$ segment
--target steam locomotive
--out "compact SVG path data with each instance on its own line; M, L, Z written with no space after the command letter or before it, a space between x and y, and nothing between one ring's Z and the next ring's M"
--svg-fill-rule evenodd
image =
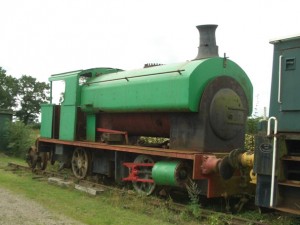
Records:
M253 185L256 181L251 170L254 161L258 163L253 167L258 175L257 186L257 204L268 208L268 197L265 193L269 190L266 184L270 181L269 170L262 170L266 153L270 147L270 136L261 132L261 143L257 149L267 148L263 153L257 153L259 158L244 150L245 131L247 117L251 115L253 87L248 77L241 67L226 57L219 57L215 36L216 25L201 25L196 27L200 33L200 43L197 56L193 60L167 65L147 65L142 69L126 71L116 68L101 67L52 75L49 79L52 88L53 82L62 81L66 84L61 104L45 104L41 106L42 113L41 134L37 141L37 150L30 149L27 159L32 167L38 166L45 170L48 160L52 163L59 161L62 167L70 167L77 178L82 179L91 174L109 177L118 182L131 182L137 192L149 195L158 187L176 187L185 188L189 180L197 184L202 194L208 198L233 196L252 193ZM141 142L141 137L163 138L160 143L152 144ZM299 157L293 156L296 162Z

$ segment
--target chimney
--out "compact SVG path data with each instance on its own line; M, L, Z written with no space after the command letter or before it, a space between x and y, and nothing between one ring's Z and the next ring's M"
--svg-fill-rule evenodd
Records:
M218 25L200 25L195 27L199 30L200 36L200 43L198 49L198 54L195 60L213 57L218 57L218 47L216 44L215 32Z

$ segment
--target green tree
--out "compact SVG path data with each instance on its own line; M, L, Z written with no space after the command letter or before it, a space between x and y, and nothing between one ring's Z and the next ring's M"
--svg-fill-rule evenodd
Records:
M50 89L49 85L44 82L39 82L34 78L30 76L24 75L19 79L19 90L18 94L19 102L19 106L22 108L16 112L16 116L27 125L36 121L39 115L40 111L40 104L45 103L49 100L49 89Z
M17 96L19 88L18 84L18 80L12 76L6 75L6 71L0 67L0 108L5 109L12 109L17 106Z
M258 132L258 126L260 122L263 118L261 117L249 117L247 120L246 132L245 137L245 147L247 150L251 150L254 151L255 145L255 136Z
M246 132L248 134L253 135L257 134L258 130L258 126L259 122L264 118L261 117L249 117L247 121Z

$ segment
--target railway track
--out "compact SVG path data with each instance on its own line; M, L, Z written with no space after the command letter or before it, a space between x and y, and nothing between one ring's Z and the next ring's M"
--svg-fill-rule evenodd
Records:
M47 180L51 177L60 178L69 181L74 184L80 185L84 187L89 187L97 189L110 190L118 192L124 192L124 190L120 188L110 186L98 183L88 180L79 180L74 176L70 174L67 175L64 173L42 170L36 170L32 171L29 167L14 163L9 163L6 170L13 171L24 171L30 173L35 173L34 179L43 179ZM204 221L208 219L213 216L223 223L220 224L237 225L243 224L248 225L265 225L269 223L246 219L241 217L223 213L217 212L210 210L201 208L201 214L200 218ZM164 206L169 210L179 213L188 210L188 206L183 204L171 202L168 201ZM149 202L146 202L154 206L159 206L163 204L164 200L156 198L153 201L153 198L149 198Z

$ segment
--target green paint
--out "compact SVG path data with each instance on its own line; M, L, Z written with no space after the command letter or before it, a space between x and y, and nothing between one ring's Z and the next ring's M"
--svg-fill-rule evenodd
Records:
M77 107L76 105L72 105L68 106L65 105L61 107L60 116L59 138L59 139L63 140L67 140L71 141L75 140L76 128L77 120L76 122L77 116Z
M6 150L7 148L7 142L6 133L8 129L9 123L10 122L12 121L12 111L6 110L1 110L0 108L0 150Z
M89 141L95 141L96 137L96 115L94 114L87 114L87 118L86 133L86 139Z
M86 70L81 70L53 75L49 78L49 82L63 80L65 83L65 88L64 99L61 105L60 114L59 139L64 140L75 140L77 119L77 111L79 106L84 111L91 114L87 116L87 139L91 141L95 141L95 126L96 122L93 114L100 111L107 112L153 112L157 111L164 112L197 112L201 97L208 83L214 79L221 76L228 76L233 78L241 85L245 92L248 99L249 109L249 116L252 111L252 84L244 71L235 63L227 59L225 68L223 58L212 58L159 66L130 71L123 71L119 69L105 68L98 68ZM45 115L42 115L43 120L42 137L51 137L52 133L53 111L51 111L51 104L50 108L44 107ZM79 84L80 78L87 80L83 84Z
M294 121L298 121L300 113L299 89L300 83L300 75L299 77L300 69L299 61L300 59L300 37L290 37L290 38L278 40L271 42L274 46L273 60L272 81L271 89L269 117L276 117L278 121L278 131L293 132L298 132L300 129L300 123ZM279 67L281 63L281 71Z
M41 128L40 133L41 137L50 138L52 138L53 118L54 113L54 109L55 105L51 104L42 104L41 107Z
M109 68L103 67L101 68L97 68L89 69L82 71L79 75L84 77L88 77L92 78L106 74L119 72L124 70L113 68Z
M250 112L252 111L252 84L244 71L235 63L227 59L225 69L223 58L211 58L209 59L199 60L147 68L138 70L128 71L121 71L116 73L104 74L100 76L89 78L86 84L82 85L81 102L81 106L84 111L129 112L144 111L150 112L153 111L189 111L194 112L198 111L198 107L201 96L208 82L217 77L222 76L227 76L232 77L238 81L244 89L248 99Z
M49 81L56 81L63 80L65 83L65 89L63 101L60 108L60 118L59 135L59 139L72 141L76 139L77 112L77 108L80 98L79 77L81 71L74 71L66 73L59 74L53 75L49 78Z
M158 162L153 166L152 173L152 177L156 184L161 185L178 186L178 184L175 175L176 170L178 167L180 163L181 162L175 161L160 161L162 162Z
M64 140L68 140L72 141L76 139L75 134L76 136L77 114L77 107L79 96L80 98L79 86L78 81L79 83L79 75L77 74L73 74L63 79L65 80L65 87L64 100L61 105L60 120L60 128L59 139Z

